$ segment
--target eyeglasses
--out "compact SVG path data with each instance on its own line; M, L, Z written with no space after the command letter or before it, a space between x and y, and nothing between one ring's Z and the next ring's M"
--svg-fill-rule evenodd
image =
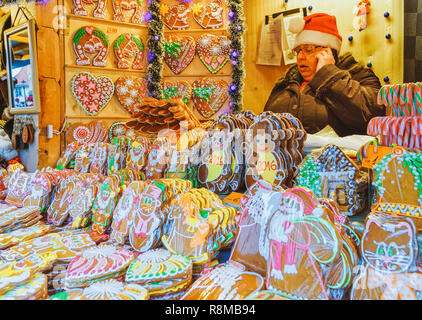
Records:
M322 46L308 45L306 46L294 48L293 51L297 56L302 50L305 55L310 55L314 53L319 48L323 48Z

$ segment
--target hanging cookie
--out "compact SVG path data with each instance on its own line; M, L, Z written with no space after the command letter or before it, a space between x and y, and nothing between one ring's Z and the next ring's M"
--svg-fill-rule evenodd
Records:
M192 61L194 59L196 47L196 43L193 37L189 36L182 36L170 35L166 37L166 41L164 44L164 60L170 69L173 73L178 74L182 72Z
M210 118L217 112L221 109L225 102L228 98L228 84L223 80L215 80L206 78L196 80L192 84L192 100L194 104L197 111L205 118Z
M117 60L117 68L124 69L128 69L131 65L133 69L139 70L143 68L143 59L144 45L142 39L138 36L127 33L119 36L115 41L113 46L115 55ZM133 58L133 64L130 63Z
M73 123L68 130L66 136L66 140L68 144L69 144L75 141L80 145L85 144L99 142L104 142L107 140L108 130L106 123L99 121L93 121L88 124L80 123L82 122Z
M87 54L96 54L92 61L92 65L100 67L105 67L108 50L109 41L105 33L98 29L93 26L86 26L79 29L75 34L73 38L73 43L74 51L77 57L76 62L77 65L90 65L91 61Z
M211 73L214 74L221 70L226 63L230 60L230 50L231 42L227 36L218 36L210 34L205 34L200 37L197 42L197 53L199 57L202 62Z
M185 104L189 104L190 98L192 94L192 87L190 83L188 81L182 80L175 81L165 80L163 83L163 91L164 99L181 99Z
M165 3L160 6L160 12L163 18L163 23L171 30L183 30L189 28L188 14L190 11L188 3L182 2L177 5L168 7Z
M73 77L71 83L71 90L77 102L87 114L94 116L98 114L110 101L114 92L114 86L113 81L108 77L104 76L94 77L90 72L80 72Z
M143 21L143 17L142 12L143 14L142 5L142 0L112 0L113 12L114 10L113 20L123 22L125 21L125 17L123 13L123 10L134 10L133 14L130 20L131 22L132 23L137 24L141 24Z
M99 18L105 19L106 17L105 11L106 5L106 0L73 0L73 4L74 6L73 10L73 14L78 15L87 16L87 12L83 5L83 3L87 4L91 4L95 2L97 2L97 7L94 9L93 14L94 17Z
M220 0L215 0L205 5L201 3L195 4L192 8L193 16L195 20L202 28L207 29L213 29L222 27L224 23L223 14L224 9Z
M121 76L116 80L115 85L115 93L118 100L127 111L132 114L137 111L137 107L142 103L143 98L147 96L147 81L142 78L125 76Z
M112 124L109 129L109 140L111 141L116 137L125 136L127 129L125 125L125 122L116 122Z

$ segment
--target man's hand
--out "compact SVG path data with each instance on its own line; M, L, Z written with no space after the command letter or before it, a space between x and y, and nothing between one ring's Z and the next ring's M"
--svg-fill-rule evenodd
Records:
M325 48L323 49L317 53L316 57L318 61L316 71L317 72L324 66L330 64L335 64L335 60L331 50L330 48Z

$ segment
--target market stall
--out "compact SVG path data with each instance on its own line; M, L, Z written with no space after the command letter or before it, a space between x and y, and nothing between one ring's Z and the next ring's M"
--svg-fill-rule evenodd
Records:
M0 177L0 299L13 300L380 300L421 299L422 278L419 254L422 243L421 127L422 83L403 83L403 64L390 62L403 59L403 6L394 1L344 1L344 8L334 8L326 1L289 1L212 0L48 1L3 5L13 21L3 32L5 41L5 77L8 87L8 114L13 120L9 147L0 150L15 152L3 162Z

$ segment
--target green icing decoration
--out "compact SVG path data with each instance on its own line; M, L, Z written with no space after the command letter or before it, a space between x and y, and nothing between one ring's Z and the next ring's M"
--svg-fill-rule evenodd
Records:
M210 97L215 89L214 85L209 87L201 87L193 88L193 94L200 98L205 100L208 102L210 102Z
M115 41L114 44L114 49L117 50L123 42L125 39L125 34L120 35Z
M165 54L172 55L170 56L178 57L181 51L182 42L165 42L164 45L164 50Z
M296 185L299 186L305 187L313 191L314 195L319 198L322 197L321 191L322 187L321 177L318 170L315 160L313 156L307 156L304 162L300 168L300 172L296 180Z
M173 87L169 87L163 90L164 99L171 99L177 96L178 95L177 90L177 86L171 86Z
M73 40L74 44L77 45L82 37L86 34L85 28L82 28L78 30L75 34Z
M107 37L106 34L105 34L101 31L97 29L92 32L101 39L102 39L105 44L108 48L109 45L109 42Z
M138 48L140 51L141 52L143 51L144 47L144 45L141 39L137 35L133 35L131 39L137 44Z

